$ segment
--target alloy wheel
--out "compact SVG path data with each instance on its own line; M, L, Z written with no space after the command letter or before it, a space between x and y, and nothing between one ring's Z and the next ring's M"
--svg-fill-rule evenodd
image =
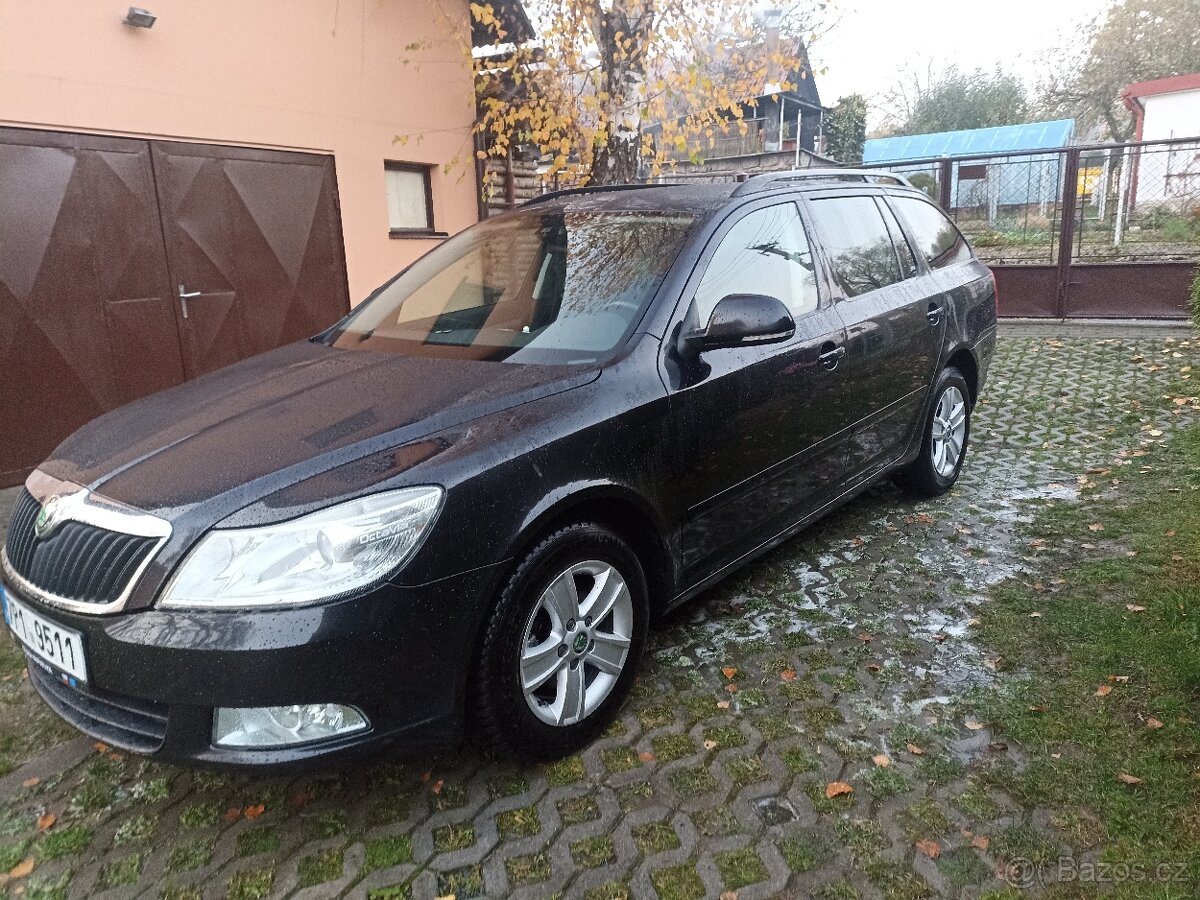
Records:
M931 438L931 456L934 469L942 478L948 478L953 475L959 463L964 447L967 423L967 408L965 398L957 386L951 385L940 396L933 418Z
M542 722L559 727L575 724L595 712L610 694L626 664L633 634L634 620L633 601L624 577L611 564L594 559L575 563L553 579L537 601L524 630L519 665L520 685L529 708Z

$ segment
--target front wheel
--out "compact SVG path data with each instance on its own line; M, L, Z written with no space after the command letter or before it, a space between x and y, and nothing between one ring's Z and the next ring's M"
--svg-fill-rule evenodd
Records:
M937 496L949 490L958 479L965 456L969 437L971 408L969 388L959 369L948 367L942 371L934 387L934 399L924 426L921 449L917 457L907 466L896 473L894 479L900 487L911 493L923 496Z
M578 523L554 531L528 553L508 580L485 628L478 654L478 666L468 689L473 695L475 714L486 741L535 758L554 758L577 750L598 735L611 721L634 679L646 637L649 606L645 576L637 557L623 539L595 523Z

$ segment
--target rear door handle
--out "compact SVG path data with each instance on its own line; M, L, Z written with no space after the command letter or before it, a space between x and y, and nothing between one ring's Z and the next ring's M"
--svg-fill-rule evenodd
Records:
M185 284L178 284L178 295L181 305L183 319L188 319L188 309L187 300L201 296L203 292L197 291L187 292Z
M935 304L930 304L927 313L927 318L930 324L936 326L939 322L942 315L943 309Z
M840 359L846 355L846 350L844 346L836 346L831 342L825 342L822 346L822 351L819 355L818 359L825 368L832 370L836 368Z

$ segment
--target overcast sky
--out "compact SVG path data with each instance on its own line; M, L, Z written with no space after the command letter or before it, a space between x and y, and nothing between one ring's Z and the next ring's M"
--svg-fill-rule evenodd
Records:
M1002 0L984 5L974 0L836 0L838 24L810 49L822 103L831 107L841 95L860 92L872 100L892 86L902 66L915 64L924 70L924 60L932 60L940 66L955 64L964 69L993 68L997 62L1032 85L1045 52L1062 40L1070 40L1078 25L1108 6L1106 0ZM872 127L879 123L880 109L871 108L869 118Z

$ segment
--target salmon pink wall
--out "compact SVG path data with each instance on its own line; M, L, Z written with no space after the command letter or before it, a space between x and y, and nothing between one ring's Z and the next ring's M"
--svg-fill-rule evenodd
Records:
M385 159L434 164L432 190L436 230L454 233L478 219L470 131L474 108L469 56L469 13L465 0L140 0L159 20L148 30L123 25L128 0L0 0L0 124L325 152L335 156L352 302L356 302L385 279L435 244L433 239L389 239L384 176ZM397 134L415 135L403 146L392 141ZM442 166L457 159L457 165L447 174Z

